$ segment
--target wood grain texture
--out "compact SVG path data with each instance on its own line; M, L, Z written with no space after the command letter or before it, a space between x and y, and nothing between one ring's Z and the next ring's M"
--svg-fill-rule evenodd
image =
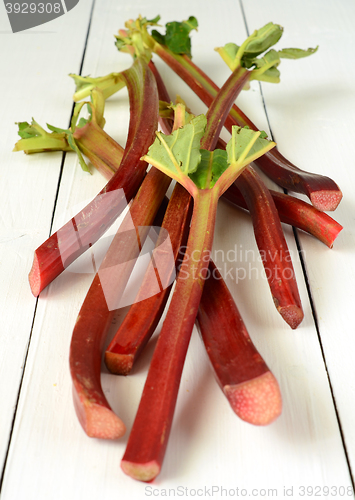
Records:
M36 301L29 293L27 276L30 268L34 250L49 234L62 158L62 153L28 156L11 152L18 138L15 122L30 121L33 116L42 125L48 122L67 128L71 112L70 99L73 85L67 75L71 70L79 71L84 48L91 5L82 6L71 15L61 17L49 25L44 25L27 32L12 34L6 15L5 7L2 3L0 27L1 49L1 81L2 105L1 109L0 190L1 207L0 226L0 304L1 325L0 399L6 403L1 411L0 440L0 456L1 470L5 458L21 379L35 311Z
M301 498L299 486L351 486L350 473L330 386L330 380L351 466L355 460L353 354L355 344L351 319L353 280L355 271L353 205L351 190L354 185L350 136L354 110L353 71L349 64L355 12L352 1L328 2L300 0L297 4L279 0L243 2L244 14L238 2L226 0L218 10L212 0L180 1L176 4L151 0L148 5L135 1L127 5L111 0L96 0L82 73L97 76L126 68L130 63L129 56L116 53L112 37L127 19L143 15L151 19L159 13L163 22L197 16L200 30L193 34L193 58L220 86L230 73L213 48L231 41L240 42L246 37L245 21L250 32L271 20L285 26L282 46L321 46L317 54L306 60L281 62L282 84L261 86L270 125L281 152L300 167L334 177L345 196L334 216L345 228L330 250L306 234L299 234L325 358L325 363L293 233L289 228L285 230L298 281L305 317L299 328L293 332L276 312L259 259L249 216L222 201L219 206L213 256L227 282L255 344L279 382L284 401L283 415L268 428L256 428L237 419L217 386L197 332L193 336L186 361L174 422L163 470L156 483L148 486L132 481L119 469L127 438L112 444L90 439L81 430L73 409L68 361L70 339L75 320L92 278L89 274L64 272L39 298L1 493L2 500L25 498L47 499L146 498L155 488L161 497L170 488L174 492L213 491L215 498L223 498L221 489L258 490L276 489L281 499L285 488L294 488L293 498ZM8 136L2 146L1 189L1 302L2 314L0 395L6 403L5 419L1 418L2 457L5 453L21 374L21 366L31 329L35 304L27 285L27 276L33 250L48 235L60 165L60 156L29 157L8 152L16 138L10 124L33 115L40 121L67 127L73 86L66 74L79 69L89 17L89 7L81 1L69 14L58 20L58 34L16 35L17 41L7 35L23 64L21 71L8 54L6 76L1 76L9 94L0 137ZM124 421L130 432L154 345L154 336L130 377L114 377L103 370L102 381L106 397ZM106 182L99 174L85 175L72 155L67 155L59 190L54 222L57 228L72 209L96 194ZM128 121L127 94L123 90L107 102L107 131L124 146ZM259 84L255 84L238 98L239 105L261 129L269 131ZM184 84L156 59L172 97L178 92L197 113L205 109ZM42 63L40 76L31 55L38 45L42 51L63 53L63 43L70 59L59 55L53 68ZM25 97L20 82L13 86L9 75L22 76L27 69L32 98ZM337 58L341 71L330 72L330 62ZM23 41L33 49L26 57L22 52ZM78 27L70 39L71 26Z
M296 71L291 73L288 68L292 64L280 64L282 83L278 88L262 85L267 110L275 140L286 154L299 166L326 175L330 173L343 191L343 200L336 211L332 214L345 228L336 241L332 250L328 252L313 239L300 232L299 237L305 264L327 368L352 467L355 467L355 431L353 423L355 412L354 364L352 357L352 347L354 343L354 329L352 322L351 298L354 293L355 263L354 242L354 198L352 194L355 187L352 148L352 124L355 108L355 95L353 89L355 68L346 62L352 58L351 52L355 37L351 26L355 16L355 5L352 1L328 2L325 10L319 2L311 2L301 9L295 4L287 8L279 9L279 2L273 1L268 4L271 10L278 10L277 22L285 27L284 37L287 47L298 43L298 39L302 40L302 46L306 47L319 45L319 50L313 57L295 62ZM263 24L269 18L262 10L262 1L253 1L253 8L245 1L245 13L249 28Z

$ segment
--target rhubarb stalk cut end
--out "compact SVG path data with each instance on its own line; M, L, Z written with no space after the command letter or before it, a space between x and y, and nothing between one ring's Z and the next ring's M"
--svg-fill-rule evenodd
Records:
M304 317L304 314L301 308L295 305L289 305L291 306L277 307L277 308L280 314L285 321L292 329L296 329L302 321Z
M150 482L154 480L156 476L160 473L160 467L158 463L154 460L143 464L139 464L122 459L121 463L121 467L124 473L136 480L146 482Z
M74 406L79 421L83 429L88 436L93 438L114 440L122 437L126 431L126 427L122 421L111 409L87 400L82 403L74 388L73 393Z
M36 297L39 295L41 287L40 274L38 258L36 254L35 253L33 262L32 267L29 274L29 282L32 294Z
M340 190L337 191L321 190L319 191L315 191L311 193L310 198L313 206L317 209L321 211L334 211L339 204L343 196Z
M134 360L134 356L131 354L122 354L106 351L105 356L105 363L109 371L114 374L121 375L128 375L133 367Z
M278 382L270 371L262 375L251 380L232 386L228 385L224 387L225 394L235 413L243 420L254 425L267 425L271 423L281 414L282 406L282 400Z

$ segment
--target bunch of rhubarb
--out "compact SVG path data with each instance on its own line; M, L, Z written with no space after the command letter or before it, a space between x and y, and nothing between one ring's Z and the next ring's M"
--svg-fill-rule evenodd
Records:
M36 296L103 235L129 204L129 208L96 273L83 303L73 330L69 357L74 403L79 422L88 436L105 439L118 439L126 432L125 424L111 408L102 389L100 377L102 355L111 373L127 376L159 324L163 320L141 399L122 461L123 472L140 481L152 481L161 470L171 427L184 363L192 331L196 324L218 382L232 409L242 420L255 425L268 425L281 414L282 400L278 383L254 345L220 271L212 261L211 254L218 202L221 197L250 213L256 240L276 309L291 328L296 329L303 320L303 312L292 263L281 223L289 224L311 234L331 248L342 227L323 211L335 209L342 197L340 188L329 178L301 170L281 155L266 134L258 129L235 104L238 95L252 80L279 83L279 66L282 58L298 59L315 53L317 49L273 49L284 31L281 26L271 23L254 32L240 46L230 43L217 50L232 72L221 89L191 60L190 32L197 27L197 20L191 16L187 21L167 23L164 35L156 30L159 17L152 20L140 17L129 21L116 37L116 48L133 56L132 66L123 72L95 78L72 75L76 85L74 110L69 130L48 125L48 132L35 121L19 123L19 140L14 147L29 154L53 151L76 152L83 170L89 171L88 161L108 180L107 184L88 205L36 249L29 279L32 293ZM137 261L145 246L152 224L156 228L154 249L133 303L104 353L103 348L116 310L121 307L121 300ZM124 149L103 130L105 100L126 85L129 94L130 120L126 145ZM191 87L208 108L207 114L195 115L180 97L173 102L153 61L156 54ZM288 194L268 189L258 173L257 166L282 189L305 194L311 200L311 205ZM219 137L224 126L231 135L227 144ZM86 119L80 116L85 105L90 113ZM175 184L169 199L167 193L171 183Z

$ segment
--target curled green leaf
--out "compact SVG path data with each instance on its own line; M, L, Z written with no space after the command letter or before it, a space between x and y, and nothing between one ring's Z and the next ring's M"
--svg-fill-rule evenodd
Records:
M200 149L201 156L201 160L195 172L189 175L190 177L199 189L211 189L222 174L228 167L227 151L218 149L211 151Z
M69 151L70 147L68 143L68 130L58 128L47 125L51 133L47 131L42 127L33 119L30 125L28 122L22 122L18 123L18 133L21 138L16 144L13 151L23 151L27 154L54 151Z
M245 40L241 46L232 43L228 43L223 47L216 48L216 50L232 71L235 71L239 66L250 72L249 81L254 80L264 81L274 83L279 83L280 79L280 73L277 67L279 66L281 58L296 59L309 56L317 51L318 47L305 50L296 48L284 49L277 51L273 49L269 50L272 46L276 44L281 37L284 29L279 25L272 23L268 23L263 27L256 31ZM249 88L246 84L245 88Z
M150 147L147 154L143 159L153 165L180 182L190 174L195 171L200 161L201 156L200 151L200 142L204 132L206 124L206 118L203 114L195 117L186 125L176 130L172 134L167 135L157 132L157 136L154 142Z
M283 28L279 25L270 22L263 27L255 31L249 38L249 42L245 45L244 53L247 58L256 57L263 53L278 42L281 37L283 33Z
M301 49L297 48L289 48L283 49L279 51L278 52L280 58L291 59L297 59L307 57L310 55L314 54L318 50L319 46L318 46L314 48L309 48L306 50Z
M152 37L159 43L168 47L174 54L185 54L189 57L191 57L191 47L190 32L193 30L197 30L198 26L198 22L196 18L191 15L187 21L177 22L170 22L166 24L166 32L164 36L156 30L152 30Z

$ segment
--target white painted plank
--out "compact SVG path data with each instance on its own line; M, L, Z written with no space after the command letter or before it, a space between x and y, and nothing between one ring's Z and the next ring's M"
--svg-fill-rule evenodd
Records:
M300 233L300 239L318 322L323 349L348 452L353 471L355 466L355 396L353 352L355 348L354 331L352 316L355 273L354 193L355 185L352 133L355 109L355 96L354 89L355 67L348 62L353 59L352 51L355 41L354 27L355 17L355 6L353 2L344 0L339 2L331 1L326 3L319 1L308 2L301 10L298 4L290 4L280 10L278 1L269 1L270 12L277 8L279 14L273 18L285 28L284 37L286 46L294 46L300 39L304 48L319 45L319 50L315 55L302 61L281 62L281 71L285 68L279 88L262 85L272 129L282 151L299 167L331 176L343 190L343 199L337 210L330 214L345 227L331 251L313 239ZM263 1L243 2L250 31L269 20L262 7ZM294 63L295 72L289 70Z
M68 369L68 351L72 329L91 277L65 273L43 293L39 302L19 408L3 486L3 499L21 498L25 495L30 499L94 498L164 496L170 487L170 495L181 496L181 492L191 495L212 494L217 498L223 497L222 487L242 496L252 495L253 489L259 489L259 496L266 496L267 489L275 489L281 498L285 488L293 488L293 498L302 498L302 486L350 486L349 475L321 353L299 262L294 262L305 312L305 320L297 332L290 331L276 313L259 263L249 218L226 204L220 203L215 248L226 251L237 244L243 258L239 263L222 261L220 252L216 257L217 263L232 270L233 278L228 281L253 339L279 380L284 400L284 411L279 420L268 428L256 428L239 421L233 414L216 386L198 336L194 334L184 371L176 415L163 471L153 485L148 486L132 481L120 471L119 465L126 441L108 443L87 439L76 420L71 399L71 387ZM117 55L112 47L112 35L125 20L141 13L149 18L161 13L163 22L196 14L201 26L193 41L194 59L221 84L228 72L212 51L213 47L231 40L238 33L245 34L241 12L235 2L224 2L226 9L216 11L214 2L196 2L192 13L190 3L183 0L177 5L160 5L151 1L148 8L136 3L123 7L115 2L102 0L96 4L87 55L83 73L100 74L119 69L123 56ZM131 377L117 378L104 373L103 384L107 396L130 430L144 381L153 343L138 363ZM57 214L58 218L69 207L95 194L104 183L98 175L90 177L73 168L74 158L70 157L66 162L59 196ZM127 115L117 123L118 110L123 111L126 97L114 97L108 105L108 130L123 142ZM263 112L256 85L250 93L242 96L240 101L256 116ZM251 266L254 279L235 280L237 270ZM171 81L170 71L163 71L169 83L185 96L185 86ZM291 252L296 255L295 243L289 238ZM189 95L191 108L199 103ZM268 6L259 6L265 13Z
M70 71L79 71L89 18L90 6L84 5L51 23L23 33L13 34L6 16L4 3L0 7L1 72L0 81L2 100L1 112L0 185L1 214L0 219L0 305L1 327L0 398L4 404L1 414L0 437L0 456L1 470L6 451L27 347L31 330L36 299L31 295L27 278L32 263L33 251L49 234L50 225L61 162L61 154L25 157L23 153L13 153L12 149L18 139L16 121L31 121L32 115L41 124L57 120L68 126L71 109L67 104L71 94L72 84L67 75Z

